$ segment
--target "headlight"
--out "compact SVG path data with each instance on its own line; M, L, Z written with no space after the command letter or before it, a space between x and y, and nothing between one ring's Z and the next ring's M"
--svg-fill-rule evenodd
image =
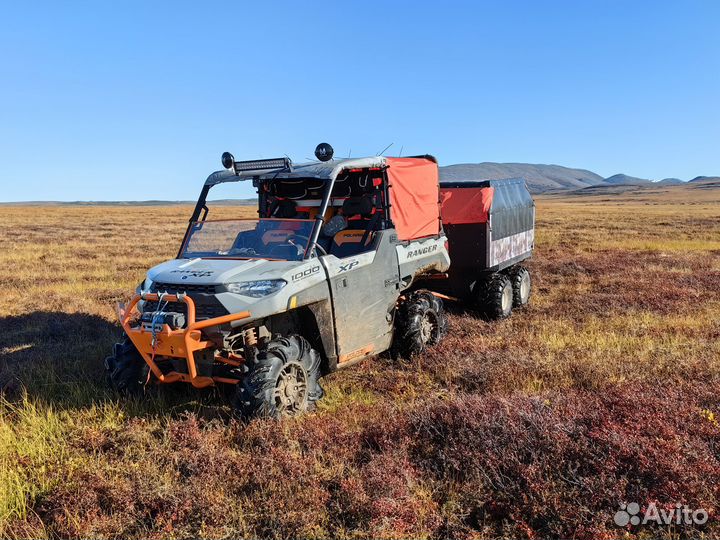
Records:
M272 294L283 288L287 283L286 281L279 279L281 280L265 280L241 282L228 284L227 288L229 292L250 297L257 298Z
M146 278L143 282L140 283L136 289L136 294L141 294L145 293L150 292L153 284L153 282L150 278Z
M137 286L136 290L136 294L143 294L151 291L153 283L150 278L147 278ZM140 299L137 305L138 310L142 313L144 310L145 301Z

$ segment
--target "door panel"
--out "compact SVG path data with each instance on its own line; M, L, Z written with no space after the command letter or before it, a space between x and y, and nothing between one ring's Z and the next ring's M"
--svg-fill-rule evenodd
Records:
M392 321L391 312L395 305L399 294L398 289L399 278L397 254L389 238L395 234L393 230L377 232L375 242L376 250L369 252L340 259L332 255L321 257L329 276L334 307L339 363L347 362L370 354L383 352L389 347L392 336Z

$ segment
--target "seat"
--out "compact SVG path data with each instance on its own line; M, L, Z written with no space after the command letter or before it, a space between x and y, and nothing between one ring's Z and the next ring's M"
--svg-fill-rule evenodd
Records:
M282 229L272 229L264 232L261 238L262 245L266 245L280 243L285 243L289 237L295 234L294 230Z
M335 234L330 248L329 253L341 258L346 257L367 251L372 244L375 229L380 215L376 207L374 197L371 193L356 197L349 197L343 202L342 213L346 218L348 228Z
M364 245L362 242L363 238L366 234L366 229L346 229L336 234L333 238L329 253L339 258L343 258L358 254L368 250L371 245L373 240L373 233L368 234Z
M342 213L354 228L366 228L375 210L374 200L372 195L364 195L356 197L349 197L343 202Z
M264 251L265 247L277 244L282 244L286 243L288 238L295 234L295 231L288 229L278 229L274 228L266 229L263 226L261 221L257 228L253 230L241 231L236 237L233 244L232 249L238 249L247 248L259 251Z

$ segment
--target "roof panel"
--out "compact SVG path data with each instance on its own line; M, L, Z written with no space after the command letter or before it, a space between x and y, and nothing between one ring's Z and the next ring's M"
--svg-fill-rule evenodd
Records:
M221 183L248 180L254 178L258 178L262 180L267 180L297 178L318 178L328 180L336 177L344 170L359 168L384 167L386 163L385 157L380 156L334 160L326 162L312 162L293 165L290 171L282 169L272 170L243 171L237 175L228 170L217 171L211 174L206 181L206 185L215 185Z

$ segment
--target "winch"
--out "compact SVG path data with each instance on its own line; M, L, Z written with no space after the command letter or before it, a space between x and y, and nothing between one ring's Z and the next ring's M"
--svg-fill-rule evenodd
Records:
M185 314L176 312L157 311L155 312L143 312L140 319L141 324L145 330L150 331L155 327L155 331L160 331L165 323L172 329L177 329L185 327L186 323L186 319Z

